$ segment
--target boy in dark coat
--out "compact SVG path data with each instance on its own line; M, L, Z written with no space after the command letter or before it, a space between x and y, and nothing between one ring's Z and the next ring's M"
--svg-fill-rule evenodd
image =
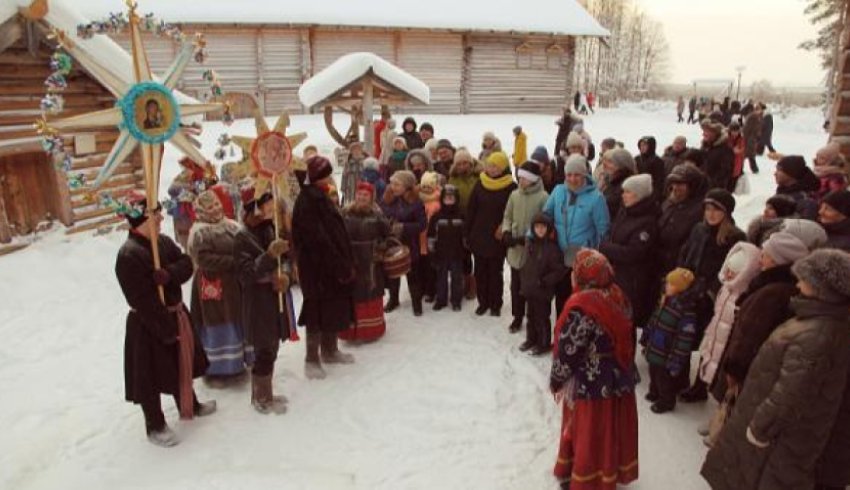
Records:
M733 150L728 144L728 135L722 124L706 120L702 123L703 137L702 143L703 161L701 168L708 178L710 188L720 188L725 189L729 187L733 170L735 157Z
M646 399L653 403L651 410L655 413L662 413L672 410L676 404L676 396L679 390L688 384L688 373L685 369L685 364L690 362L691 351L696 341L696 305L694 296L690 290L695 275L687 269L678 268L668 274L664 292L660 302L643 332L640 344L644 346L644 353L650 369L650 386Z
M242 293L242 321L246 331L248 342L254 347L255 361L252 370L252 385L251 404L258 412L282 414L287 410L284 397L275 396L272 384L275 363L280 342L287 339L290 326L285 325L283 315L279 310L278 293L288 290L290 277L278 268L278 258L289 252L289 243L276 237L273 221L274 203L271 193L266 192L257 197L255 187L249 186L242 190L243 226L236 235L234 249L235 261Z
M115 268L117 279L130 309L127 315L124 354L125 400L142 406L149 441L157 446L168 447L180 443L177 435L167 426L160 402L160 393L173 395L183 418L209 415L216 410L215 401L200 404L192 388L181 383L179 358L189 350L193 350L191 373L192 378L204 375L209 364L204 351L193 331L187 309L182 302L182 285L191 278L193 271L192 259L180 250L171 238L160 234L157 241L161 263L159 270L153 267L151 238L159 229L162 219L160 207L148 211L146 198L133 193L120 213L126 218L130 226L129 236L118 252Z
M664 161L657 155L657 144L656 139L652 136L646 136L640 139L638 145L640 154L635 157L635 162L638 174L648 174L652 177L653 195L657 202L661 202L663 198L663 192L666 174Z
M563 255L555 238L554 223L545 213L538 213L532 221L532 236L526 240L527 259L520 272L521 293L526 300L528 321L525 341L519 348L522 352L531 350L534 355L541 355L551 352L552 329L551 320L551 306L557 284L563 279L567 272L563 262Z
M324 157L316 156L307 161L307 180L294 206L292 221L292 231L299 271L299 277L303 298L298 324L306 326L307 334L307 351L305 361L305 374L308 378L320 379L326 376L321 363L348 364L355 362L353 356L338 350L338 333L349 328L354 320L353 288L356 274L351 243L344 221L337 208L328 197L332 171L330 162Z
M432 217L428 231L428 246L432 256L432 265L437 269L437 279L436 288L437 292L434 310L439 311L447 305L449 293L449 279L451 279L451 302L453 311L460 311L463 297L464 279L463 261L466 255L464 244L464 220L459 208L459 192L455 186L448 184L442 189L440 210Z

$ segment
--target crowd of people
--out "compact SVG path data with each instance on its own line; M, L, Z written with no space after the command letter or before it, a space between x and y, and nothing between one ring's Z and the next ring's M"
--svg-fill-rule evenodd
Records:
M327 375L322 364L355 362L352 355L339 350L338 338L355 343L376 341L386 333L387 314L401 309L400 276L405 275L413 316L441 310L462 311L465 299L475 302L474 315L501 318L504 301L504 268L509 265L510 333L526 332L518 348L535 356L552 355L551 392L564 409L556 475L565 489L611 489L638 479L637 354L643 355L650 367L647 399L654 414L675 411L676 403L718 402L717 414L700 429L710 449L701 473L714 489L841 488L850 483L850 196L847 163L835 144L820 149L810 166L802 156L777 154L769 142L748 141L748 119L764 115L758 103L743 122L744 137L736 114L713 111L701 120L702 140L692 149L680 135L659 156L658 143L651 135L636 141L635 156L613 137L602 140L598 152L581 119L567 106L559 120L553 157L540 145L528 156L523 128L517 127L511 157L491 131L482 136L481 152L456 147L427 123L404 119L399 135L391 118L376 129L376 146L367 152L358 141L350 144L339 191L333 183L331 162L311 148L305 151L306 169L295 172L300 190L291 207L258 182L241 188L238 203L227 192L204 190L191 202L195 218L183 251L168 237L159 235L160 268L153 268L151 239L162 220L138 195L125 213L132 231L117 260L117 275L130 307L125 348L126 400L142 405L149 440L164 447L178 443L161 413L159 393L174 394L182 416L206 415L216 410L213 402L200 403L191 388L192 377L238 376L251 369L251 402L260 413L283 413L288 405L273 389L274 362L281 341L294 338L295 324L306 327L305 377L319 380ZM766 200L764 213L742 230L734 220L736 184L744 172L743 161L764 142L776 159L776 194ZM388 274L386 263L390 251L401 248L410 260L399 273ZM300 287L303 303L296 319L286 304L296 283ZM180 284L192 280L191 314L182 304ZM691 373L691 359L698 352L697 373Z

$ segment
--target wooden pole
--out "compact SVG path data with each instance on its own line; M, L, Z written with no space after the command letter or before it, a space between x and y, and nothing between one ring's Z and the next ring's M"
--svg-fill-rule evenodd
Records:
M145 185L147 205L146 212L149 220L156 219L155 215L158 199L158 163L155 158L153 146L148 144L141 144L145 177ZM151 225L151 242L154 271L161 269L161 263L158 245L159 232L158 225ZM161 302L165 305L164 287L158 284L158 292Z
M272 177L272 181L271 183L272 187L274 210L274 219L275 239L280 238L279 198L278 181L279 174L274 173ZM278 299L279 313L284 313L284 302L283 291L278 291ZM279 255L277 258L277 264L276 275L280 275L282 272L282 262Z
M364 91L362 108L365 131L364 140L364 149L371 155L375 155L374 138L374 132L372 128L373 124L373 116L374 100L373 96L374 92L372 81L369 77L366 77L363 82L363 87Z

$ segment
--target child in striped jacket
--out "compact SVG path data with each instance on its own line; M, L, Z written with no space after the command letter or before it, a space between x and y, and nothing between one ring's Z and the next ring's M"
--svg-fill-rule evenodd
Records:
M649 393L645 396L647 400L653 403L650 409L655 413L664 413L674 409L678 392L689 385L689 365L692 351L696 341L696 298L692 291L694 275L691 271L683 268L677 268L669 273L666 279L666 287L659 304L643 332L641 344L644 348L644 354L649 365L650 377Z

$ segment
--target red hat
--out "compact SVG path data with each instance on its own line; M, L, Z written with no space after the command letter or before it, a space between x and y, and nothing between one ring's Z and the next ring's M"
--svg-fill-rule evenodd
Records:
M332 167L329 160L319 155L312 157L307 161L308 175L308 184L312 184L329 176L332 174Z
M361 191L368 192L373 198L375 194L375 189L373 185L367 182L363 181L362 181L357 184L356 190L357 192Z

